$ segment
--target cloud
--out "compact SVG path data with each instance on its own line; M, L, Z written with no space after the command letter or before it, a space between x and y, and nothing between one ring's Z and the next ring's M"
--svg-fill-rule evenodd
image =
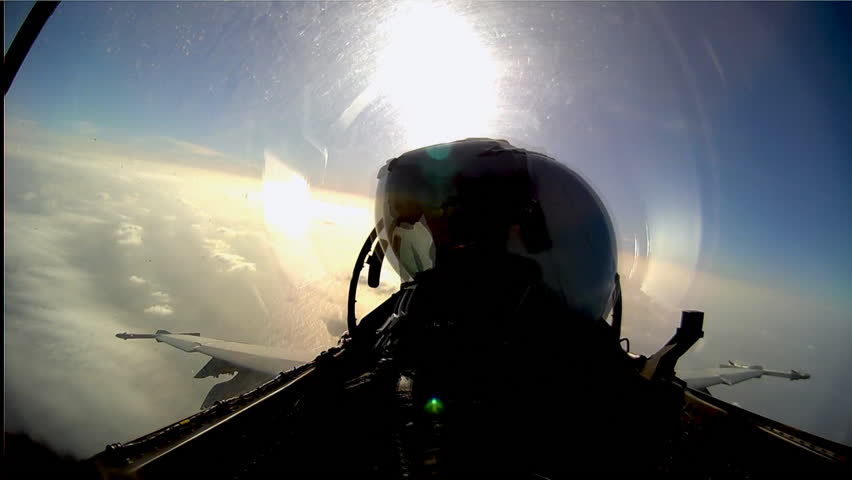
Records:
M227 237L231 238L243 235L249 235L253 233L243 230L239 230L221 226L216 229L216 232L222 234Z
M191 378L207 359L151 342L125 342L114 338L117 331L149 332L164 320L177 331L201 331L205 336L285 348L307 359L337 343L325 319L340 318L347 285L336 281L305 286L299 269L282 270L265 234L263 211L258 201L231 201L259 189L258 179L145 161L137 150L125 148L120 155L100 156L87 145L65 149L45 136L39 145L24 145L21 137L7 137L7 197L4 239L5 428L10 432L22 431L60 451L87 458L114 442L125 442L197 412L209 388L221 380ZM336 231L341 248L349 248L346 232ZM97 201L99 192L110 192L110 201ZM275 248L299 250L286 240ZM153 214L142 217L140 209L149 209ZM344 269L352 269L347 254ZM97 148L108 147L98 139Z
M169 294L165 292L161 291L154 291L156 292L152 292L151 296L152 296L159 299L164 302L169 302L170 298Z
M91 456L109 443L131 439L197 410L198 401L181 398L188 395L203 396L203 391L192 393L194 385L187 383L185 376L171 373L177 365L185 372L196 364L181 365L182 359L170 360L155 349L120 343L112 336L117 332L135 330L134 323L123 323L125 308L134 299L134 295L121 295L122 288L132 290L137 276L124 276L132 282L110 282L108 278L118 278L108 270L123 263L110 261L122 250L111 239L111 227L96 223L79 223L51 210L41 214L23 213L11 204L6 212L4 263L4 323L5 431L23 432L61 452L81 458ZM157 371L157 379L147 383L126 381L127 371Z
M204 239L203 243L207 250L213 254L220 252L224 252L230 250L230 245L225 241L218 239ZM203 227L198 224L193 224L192 227L195 228L200 229Z
M114 233L118 243L124 245L142 245L142 237L143 227L138 225L127 222L122 222Z
M165 137L164 140L178 147L187 153L209 157L220 157L224 155L223 153L207 147L189 142L176 139L175 138Z
M213 258L223 263L226 267L226 271L230 272L243 271L256 271L256 264L252 262L248 262L245 258L237 254L225 253L215 253Z
M111 199L111 197L109 193L105 192L99 192L97 195L98 198L102 200L107 201Z
M155 305L147 308L143 311L146 313L158 316L171 316L174 312L171 306L167 305Z
M219 239L205 239L203 243L212 258L220 262L223 266L223 271L227 272L248 271L253 272L257 270L255 263L249 261L242 256L231 252L231 245L224 241Z

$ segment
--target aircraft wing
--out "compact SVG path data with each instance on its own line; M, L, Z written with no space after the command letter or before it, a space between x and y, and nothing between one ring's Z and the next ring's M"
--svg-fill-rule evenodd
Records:
M153 334L120 333L115 336L122 339L153 339L161 343L165 343L186 352L192 353L196 352L212 357L197 373L194 378L217 377L221 374L233 374L234 378L213 386L202 403L201 408L205 409L213 405L218 401L227 399L253 389L270 380L281 372L290 370L307 362L293 358L293 353L278 348L227 341L211 338L201 337L199 333L172 333L166 330L159 330Z
M120 333L115 336L124 339L154 339L158 342L165 343L186 352L198 352L213 358L195 377L200 378L211 375L217 376L221 373L233 373L233 371L245 369L270 375L275 375L306 363L292 358L292 353L278 348L234 342L226 341L212 338L202 337L197 333L178 333L174 334L165 330L159 330L154 334L142 334Z
M744 365L729 361L728 364L723 364L716 368L697 371L689 371L677 376L687 383L688 386L697 390L709 393L707 387L720 384L733 385L754 378L759 378L765 375L787 378L791 380L810 379L810 374L805 373L794 370L786 372L765 369L760 365Z
M710 386L722 384L728 385L732 385L754 378L760 378L764 373L760 370L756 370L749 369L733 371L719 368L714 368L705 370L693 372L688 372L679 376L690 387L700 391L705 391Z

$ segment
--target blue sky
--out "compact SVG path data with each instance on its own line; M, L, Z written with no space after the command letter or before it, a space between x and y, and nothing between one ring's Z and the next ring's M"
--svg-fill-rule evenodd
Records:
M584 168L606 197L619 198L620 183L634 181L615 172L639 166L638 196L652 197L661 184L683 182L684 175L694 175L703 215L702 268L752 280L770 278L802 291L844 303L851 270L849 205L852 149L848 137L852 99L850 64L842 60L850 44L848 5L723 5L683 4L642 11L616 6L626 19L640 26L601 34L579 22L567 36L590 35L586 49L536 66L543 75L562 76L580 85L571 108L539 101L528 107L551 118L530 139L557 156L596 158ZM303 89L311 74L340 75L339 71L310 61L312 54L324 62L329 53L312 51L331 44L328 31L313 47L304 33L289 31L298 26L315 33L316 17L303 22L283 4L238 5L210 4L116 4L96 3L63 3L39 38L6 101L6 115L27 118L60 129L82 119L118 135L167 135L236 154L250 162L260 160L262 150L273 145L312 159L304 170L316 174L317 153L305 139ZM7 41L29 2L6 3ZM672 128L686 128L680 135L668 135L665 128L649 129L641 117L671 119ZM574 18L605 19L603 5L573 7ZM604 134L579 140L563 131L574 126L588 126ZM367 167L356 160L335 167L344 173ZM327 107L320 104L310 122L322 124ZM343 7L331 6L329 17L351 13ZM394 149L375 147L362 151L390 155ZM553 28L556 35L566 29L558 22Z
M852 232L849 211L852 201L848 179L852 177L852 143L847 132L852 131L852 91L848 87L852 78L852 65L843 59L850 45L848 5L782 5L765 8L755 4L749 6L761 22L751 27L755 30L767 29L766 39L749 39L748 25L729 26L731 36L716 35L712 38L720 64L727 65L725 88L704 86L708 123L713 132L719 168L719 253L705 264L711 269L714 261L722 264L722 270L752 280L770 276L810 294L818 289L849 307L848 293L852 255L848 240ZM706 79L713 78L712 63L704 62L695 76ZM771 42L760 51L750 53L746 40ZM711 22L722 26L724 20L710 16ZM743 67L730 60L740 55Z
M676 214L700 220L699 266L703 270L777 286L845 308L852 307L846 295L852 269L850 248L851 162L852 66L844 60L850 44L848 4L663 4L656 7L598 4L517 6L520 24L508 24L492 3L465 12L489 32L490 20L519 35L516 41L493 40L510 69L505 134L542 148L579 169L597 186L619 218L642 217L637 204L666 212L677 208L684 194L690 201ZM264 149L284 150L315 184L323 161L314 143L329 149L330 187L369 193L373 169L383 159L400 151L383 105L370 106L347 132L336 134L328 126L363 85L360 73L375 51L368 41L377 21L347 5L171 3L92 3L63 3L43 31L6 100L6 114L62 131L81 120L98 126L103 135L122 137L167 136L199 144L260 165ZM29 3L6 3L7 40ZM515 122L518 110L532 112L536 122Z
M600 33L583 23L549 25L570 39L588 34L586 49L543 63L552 46L539 40L539 57L528 41L519 41L542 77L563 78L576 85L572 108L512 92L537 113L549 117L542 127L520 133L559 158L595 158L581 166L606 197L619 200L625 181L649 202L667 202L673 199L653 197L667 183L684 183L697 190L703 218L701 268L752 280L770 278L798 290L844 303L852 269L849 214L852 147L848 139L852 100L850 63L842 61L850 43L848 30L849 8L844 5L723 5L683 4L642 11L616 6L628 28ZM259 162L264 148L278 147L310 160L303 170L316 175L319 158L304 132L316 124L322 137L325 115L336 115L335 107L319 102L305 128L304 85L340 73L339 69L320 70L330 54L316 49L338 47L326 30L313 46L305 33L319 32L315 16L304 21L282 4L239 5L209 4L116 4L96 3L63 3L39 38L7 99L5 114L34 120L60 130L81 119L117 135L168 135ZM574 5L573 18L606 19L604 5ZM348 159L335 165L343 178L377 164L373 157L367 164ZM6 3L7 26L14 26L30 3ZM563 132L585 126L601 133L581 139ZM394 154L390 141L387 147L362 148L362 152L378 156ZM325 138L326 145L346 148L356 142ZM352 14L344 7L331 5L328 16ZM651 128L645 123L662 118L663 128ZM622 170L632 168L638 180L623 177ZM369 192L366 179L353 188ZM665 125L684 130L671 136Z

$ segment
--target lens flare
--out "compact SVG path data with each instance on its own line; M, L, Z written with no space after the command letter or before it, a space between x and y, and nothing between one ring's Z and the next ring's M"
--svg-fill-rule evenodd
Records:
M424 409L427 413L435 415L441 414L444 410L444 404L438 397L433 397L425 404Z

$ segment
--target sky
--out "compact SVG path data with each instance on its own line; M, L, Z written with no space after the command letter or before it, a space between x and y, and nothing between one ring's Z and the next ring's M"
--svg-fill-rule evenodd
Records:
M852 417L842 406L850 393L849 355L843 343L851 337L848 289L852 275L850 216L852 66L845 60L850 44L850 8L847 4L773 3L439 3L143 3L63 2L45 26L5 100L4 315L6 392L6 425L52 439L55 446L88 456L107 443L131 438L195 411L210 382L188 379L204 360L143 343L118 342L112 335L122 330L195 329L208 336L316 351L334 343L341 330L344 285L357 249L369 227L376 170L389 158L425 144L474 136L500 137L549 154L578 171L598 190L614 219L625 286L625 326L639 352L651 353L668 339L683 307L707 310L706 337L684 361L693 368L730 360L810 371L814 378L803 382L756 381L718 392L720 397L834 440L852 443ZM71 435L84 414L110 410L93 443ZM6 47L30 3L6 2ZM85 408L71 413L47 393L70 389ZM90 393L96 383L118 397L137 399L117 407ZM43 349L21 347L44 337ZM94 350L80 351L83 338Z

